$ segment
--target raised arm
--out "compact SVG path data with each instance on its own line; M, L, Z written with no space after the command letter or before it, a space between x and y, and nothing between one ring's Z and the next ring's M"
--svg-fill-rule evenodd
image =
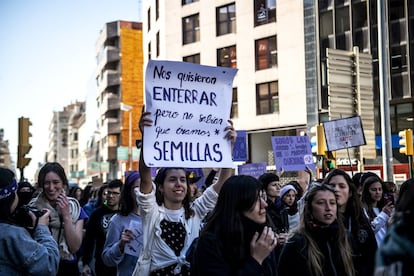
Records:
M146 112L145 109L145 104L142 108L142 111L139 123L139 128L142 134L142 148L140 156L139 165L139 170L141 179L140 188L140 192L146 194L150 193L152 190L152 184L151 169L145 164L143 154L143 149L145 144L144 137L144 132L145 126L152 126L153 122L151 118L150 119L151 112Z
M224 182L231 176L233 172L233 168L221 168L219 172L219 174L217 182L213 184L213 187L216 192L219 193ZM235 142L236 142L237 134L235 130L234 129L232 120L228 120L229 124L225 129L226 133L225 138L231 142L231 152L233 155L233 150Z

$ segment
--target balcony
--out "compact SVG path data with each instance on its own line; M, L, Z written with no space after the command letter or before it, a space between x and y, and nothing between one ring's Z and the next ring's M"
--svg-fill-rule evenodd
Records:
M100 108L102 114L104 114L109 110L119 110L120 106L120 101L119 97L115 94L111 93L106 93L108 94L105 94L102 105Z
M106 118L103 123L103 130L101 134L104 137L113 134L119 134L120 132L121 127L121 123L119 119L115 118Z
M98 65L96 69L96 75L99 75L100 72L104 67L107 63L109 63L120 60L120 52L118 48L114 46L106 46L103 50L99 55L98 60Z
M118 21L114 22L106 23L103 29L104 30L101 30L99 37L96 43L96 51L99 52L99 49L104 45L106 40L117 37L119 36L119 32L120 30L118 26Z
M99 93L102 93L106 88L111 86L120 85L121 81L120 80L120 74L118 71L114 70L109 70L105 71L99 83L98 87Z

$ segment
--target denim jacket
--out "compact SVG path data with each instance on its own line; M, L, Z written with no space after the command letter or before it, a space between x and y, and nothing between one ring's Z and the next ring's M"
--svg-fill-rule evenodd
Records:
M47 226L43 225L38 225L32 237L28 231L25 228L14 225L8 223L0 222L1 235L0 236L0 275L56 275L58 270L59 260L59 254L57 245L52 236Z

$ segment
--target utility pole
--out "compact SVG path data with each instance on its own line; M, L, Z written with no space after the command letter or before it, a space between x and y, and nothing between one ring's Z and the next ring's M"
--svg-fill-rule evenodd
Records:
M380 103L381 125L382 152L383 174L384 181L393 181L393 162L391 130L390 123L389 100L390 85L387 77L389 72L389 60L387 51L388 39L388 34L385 22L386 22L386 14L385 5L386 1L381 0L377 0L377 8L378 12L377 16L378 26L378 50L379 72Z

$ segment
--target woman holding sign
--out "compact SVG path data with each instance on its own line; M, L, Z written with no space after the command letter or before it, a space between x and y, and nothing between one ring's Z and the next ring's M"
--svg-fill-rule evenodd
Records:
M142 218L144 241L151 240L151 265L150 270L152 275L190 275L190 265L186 257L187 251L195 238L198 237L202 221L209 212L214 208L221 188L225 180L231 176L232 168L221 169L216 183L207 188L203 195L192 202L190 193L189 184L185 168L177 167L166 167L159 170L153 182L151 175L151 169L144 162L144 157L141 151L139 167L141 182L139 189L135 189ZM153 123L150 112L146 112L144 108L138 125L143 135L146 127L151 127ZM232 148L236 139L236 133L230 120L229 125L224 129L226 133L225 138L231 141ZM142 142L145 148L144 134Z

